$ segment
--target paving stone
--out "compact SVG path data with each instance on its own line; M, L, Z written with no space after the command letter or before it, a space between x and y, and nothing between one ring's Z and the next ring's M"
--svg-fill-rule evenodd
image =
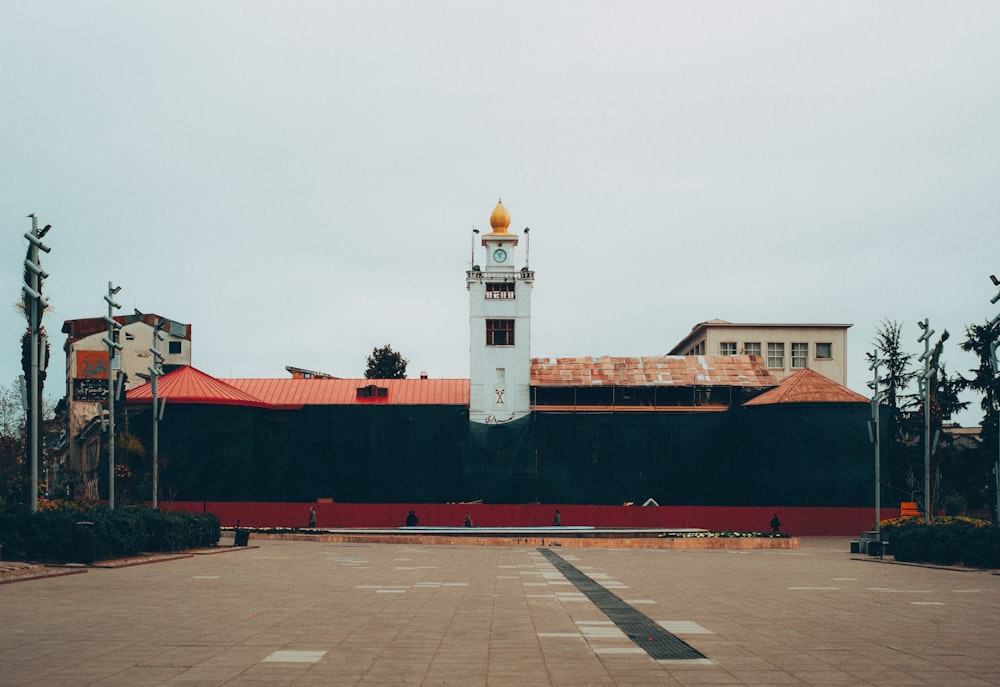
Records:
M1000 685L1000 577L988 573L905 566L850 556L848 538L805 538L798 550L746 552L583 548L555 552L596 586L589 597L535 548L265 541L233 554L174 558L149 565L85 569L86 574L32 578L0 587L0 683L14 685L407 685L538 686L643 685ZM703 660L654 660L602 609L607 593L660 629L681 637ZM274 655L301 659L293 661L266 660Z

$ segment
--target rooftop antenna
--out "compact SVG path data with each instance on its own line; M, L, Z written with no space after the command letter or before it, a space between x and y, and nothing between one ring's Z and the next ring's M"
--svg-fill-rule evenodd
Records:
M481 232L473 226L471 241L471 252L470 269L475 269L475 250L476 236Z
M530 239L529 235L530 233L530 227L525 227L524 231L525 237L525 268L527 269L529 265Z

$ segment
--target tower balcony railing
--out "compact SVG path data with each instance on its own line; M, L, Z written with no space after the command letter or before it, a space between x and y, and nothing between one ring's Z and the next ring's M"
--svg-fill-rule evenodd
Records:
M533 282L534 278L534 272L526 267L519 270L510 271L488 270L467 270L467 282L483 280L490 281L501 281L515 279Z

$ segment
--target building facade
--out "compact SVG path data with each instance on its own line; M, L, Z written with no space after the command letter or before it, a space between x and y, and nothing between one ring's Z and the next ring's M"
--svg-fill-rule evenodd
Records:
M87 318L65 321L61 330L67 336L64 346L66 361L66 406L67 438L63 453L58 459L62 467L65 479L70 480L89 498L97 498L97 473L101 456L107 453L101 448L104 441L102 416L108 397L110 361L105 339L109 327L103 318ZM115 317L121 328L118 334L118 342L122 347L118 355L118 369L124 374L123 391L143 385L149 378L149 369L153 364L153 343L154 329L159 322L159 338L157 349L163 356L163 372L169 372L191 364L191 325L172 321L154 314L137 314Z
M713 355L726 356L749 355L762 357L768 371L780 381L803 369L811 369L842 385L847 386L847 331L851 324L802 324L734 323L717 319L697 324L690 333L669 351L668 355Z

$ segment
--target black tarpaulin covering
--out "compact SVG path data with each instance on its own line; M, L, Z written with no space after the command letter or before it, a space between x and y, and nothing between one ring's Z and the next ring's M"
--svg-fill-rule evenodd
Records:
M480 500L489 503L641 504L651 497L662 505L729 505L870 506L873 498L873 450L867 435L868 404L791 404L737 408L724 412L537 413L501 426L472 424L464 407L383 405L309 406L296 410L177 404L168 407L159 431L161 498L182 500L309 501L327 497L339 502L435 503ZM151 454L151 423L148 409L132 407L128 426ZM118 457L132 467L138 495L149 481L150 460L138 453Z

